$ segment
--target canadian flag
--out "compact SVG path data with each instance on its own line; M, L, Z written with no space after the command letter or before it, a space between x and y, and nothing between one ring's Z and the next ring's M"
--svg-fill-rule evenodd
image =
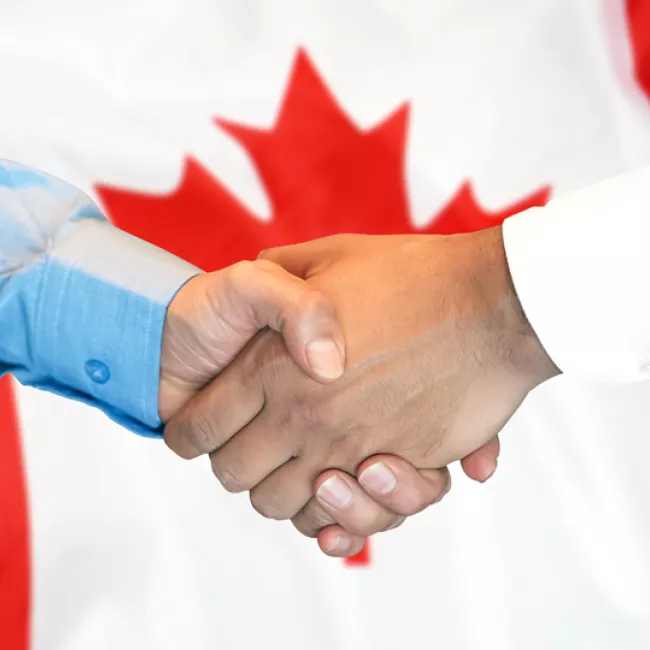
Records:
M117 225L210 271L255 255L260 249L340 232L458 232L484 228L561 193L650 161L650 3L639 0L287 0L90 2L31 0L6 11L0 24L0 157L19 160L69 180L94 196ZM176 460L161 443L134 437L89 408L18 386L6 378L0 381L0 650L191 650L259 648L365 650L440 647L452 650L647 649L650 643L650 486L646 464L650 445L650 389L646 386L607 388L560 379L533 394L505 431L499 472L487 485L475 486L455 472L455 487L445 501L393 533L378 536L352 563L325 558L285 522L267 522L254 513L245 498L223 493L203 461Z

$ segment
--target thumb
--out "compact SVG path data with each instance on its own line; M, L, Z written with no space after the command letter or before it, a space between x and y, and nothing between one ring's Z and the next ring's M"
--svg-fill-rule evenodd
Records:
M267 261L245 261L216 272L196 276L182 287L169 305L163 331L159 393L159 414L166 422L186 401L232 362L258 331L268 327L282 334L287 350L294 360L312 379L325 383L333 381L343 374L345 363L345 343L334 305L326 296L300 279Z
M302 280L269 261L260 260L243 264L243 270L234 275L229 287L232 294L223 304L231 305L233 312L245 321L239 331L256 331L268 327L282 334L288 350L293 359L309 376L318 381L329 382L338 378L343 374L345 363L345 343L334 304L325 295Z
M487 481L495 473L497 466L498 458L500 451L500 444L498 436L487 443L460 461L461 465L466 475L470 478L476 481L483 482Z

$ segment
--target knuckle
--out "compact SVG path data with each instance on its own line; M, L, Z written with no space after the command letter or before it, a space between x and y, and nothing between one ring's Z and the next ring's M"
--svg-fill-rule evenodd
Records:
M360 462L370 454L365 449L364 440L357 436L353 430L346 430L342 427L332 423L330 427L331 433L329 437L325 442L327 446L327 455L331 460L331 464L341 470L351 474L356 474Z
M406 516L396 516L392 518L392 519L385 528L383 532L387 532L395 529L401 526L406 520Z
M257 274L257 269L255 263L249 260L242 260L232 265L229 269L231 276L236 279L241 279L245 280Z
M195 454L191 454L186 450L187 442L189 439L187 431L187 421L185 417L176 416L164 426L164 441L167 447L173 452L182 458L187 459L192 458Z
M294 527L301 534L306 537L311 538L317 538L319 530L315 529L306 523L301 517L296 517L292 519L292 523Z
M388 524L383 513L368 510L355 513L354 517L352 517L345 522L345 529L349 532L360 537L368 537L384 530Z
M296 514L288 505L287 500L276 490L252 489L250 493L250 502L255 511L267 519L280 520L289 519Z
M311 398L303 398L296 402L291 412L292 416L292 424L303 428L307 430L321 429L326 423L325 415L319 403Z
M434 503L439 496L440 492L438 491L428 497L419 493L418 491L412 490L400 495L399 500L393 504L393 510L403 516L408 516L416 514L426 507L429 503Z
M242 260L232 265L225 269L223 278L226 285L229 289L234 290L241 288L248 289L258 276L260 272L252 261L248 260Z
M402 514L409 515L415 514L427 508L440 502L451 488L451 476L447 468L440 470L427 471L426 482L426 489L411 492L407 495L400 495L401 505L407 505L408 507L394 508Z
M334 412L331 401L313 396L307 396L298 399L294 402L287 415L287 426L291 429L300 429L310 431L317 431L330 430L334 425Z
M212 451L219 445L219 431L217 423L211 419L207 413L202 409L193 409L187 420L182 427L182 435L187 438L188 442L203 453Z
M429 501L434 503L440 500L448 493L451 488L451 476L448 468L444 468L437 473L437 480L435 483L435 489L434 493Z
M219 453L211 457L211 465L213 473L227 492L236 493L244 491L250 488L241 468L235 466L230 462L226 463L219 457Z
M273 255L273 249L268 248L260 251L257 256L256 259L262 261L270 259Z
M332 517L314 501L310 501L310 504L291 520L295 528L303 535L314 539L322 529L337 522Z

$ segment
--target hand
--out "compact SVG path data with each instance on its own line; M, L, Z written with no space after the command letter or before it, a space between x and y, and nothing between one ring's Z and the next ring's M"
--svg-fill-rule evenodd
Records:
M294 525L306 536L317 536L320 548L327 555L341 557L354 555L362 549L367 537L376 533L397 528L410 516L442 500L451 488L451 478L447 468L418 470L405 461L393 456L377 456L363 461L357 473L358 481L341 470L328 470L318 477L315 483L317 497L294 518ZM493 475L496 469L500 441L496 438L461 461L465 474L476 481L485 482ZM321 485L335 475L347 484L350 490L350 500L343 508L334 508L319 495Z
M160 398L161 412L167 416L232 359L249 337L265 324L284 331L288 345L294 349L296 360L306 372L323 381L328 381L341 373L343 362L341 336L332 304L303 282L269 262L243 263L219 272L197 277L183 286L170 306L164 332L163 357ZM404 512L418 503L432 503L442 497L450 484L448 471L444 470L420 478L416 470L402 461L388 458L387 462L401 470L397 488L391 496L379 495L378 501L387 500L386 508L370 497L357 484L352 508L343 513L342 520L359 519L357 529L364 525L369 532L398 525L405 519L387 509L391 505ZM354 554L363 546L364 539L352 535L339 526L331 526L322 531L321 543L333 547L326 552L333 555ZM328 346L321 341L330 339L336 342L330 356L306 358L309 341L319 341L317 348L321 351ZM214 339L208 338L205 333L217 333Z
M333 381L344 372L344 342L333 303L314 288L269 261L250 262L244 261L220 271L199 275L187 282L179 291L169 306L163 332L159 394L159 410L162 421L167 421L184 403L210 380L221 372L260 329L268 327L282 333L288 350L297 364L313 379L324 382Z
M265 256L327 293L336 304L346 338L348 366L345 376L326 387L307 378L289 360L281 340L272 333L259 334L238 359L169 423L165 435L168 445L186 459L209 452L215 474L226 488L235 491L251 489L251 501L259 512L273 518L296 518L310 500L314 481L324 469L335 467L354 475L363 459L379 453L398 455L418 468L438 468L466 456L493 438L532 388L558 372L542 348L520 309L507 269L500 228L479 233L445 237L423 236L339 236L269 252Z

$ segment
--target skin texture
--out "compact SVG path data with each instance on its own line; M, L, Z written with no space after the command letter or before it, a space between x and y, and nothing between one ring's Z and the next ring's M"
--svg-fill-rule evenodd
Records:
M361 550L367 537L379 532L391 530L401 525L407 518L441 501L451 488L451 479L448 469L417 469L402 459L388 455L380 455L368 459L361 464L357 472L358 480L341 470L329 470L320 475L315 482L316 497L294 520L294 524L308 536L317 536L320 549L329 556L339 557L354 555ZM499 447L498 437L488 443L462 460L464 472L471 479L482 482L488 480L496 470ZM350 489L349 502L343 506L334 505L323 497L322 485L334 475L344 481ZM389 472L389 482L378 483L375 470L379 463Z
M338 236L263 253L264 262L274 262L328 296L336 305L346 344L347 372L336 381L324 385L308 377L292 360L281 337L271 331L259 332L230 366L179 410L166 426L166 443L185 459L209 453L214 473L228 491L251 490L251 504L266 517L291 520L301 533L318 537L322 548L331 554L347 554L368 534L400 524L399 516L411 515L442 496L448 488L447 463L465 458L466 469L496 460L498 445L492 441L532 388L559 372L546 354L522 312L508 272L500 227L479 233L444 237L427 236ZM365 519L355 508L363 484L377 478L377 471L365 472L379 456L393 456L384 463L404 489L410 480L411 503L402 503L389 491L382 495L366 490L385 510L384 517ZM344 529L348 534L348 548L335 548Z
M319 291L271 262L260 261L252 262L244 261L217 272L198 275L190 280L179 290L169 306L163 332L159 394L159 412L164 423L192 396L229 364L258 331L268 328L281 334L287 349L301 369L315 381L330 382L343 374L345 360L345 345L333 302ZM314 343L317 353L313 354Z
M195 277L181 288L169 307L163 333L159 403L160 416L165 422L184 404L227 366L258 331L267 328L282 334L288 352L306 375L317 381L328 383L339 377L344 370L345 350L342 332L333 303L315 288L269 261L243 262L220 271ZM388 457L388 461L400 469L400 481L391 495L367 493L349 476L355 487L352 507L345 508L338 519L334 515L327 523L335 524L340 520L354 528L354 522L364 522L369 534L400 524L403 519L399 514L417 505L424 507L439 500L449 487L449 476L446 469L431 471L423 480L414 468L400 459ZM323 543L331 555L349 554L362 547L365 539L351 534L340 525L332 525L323 531ZM493 448L473 454L466 462L468 475L482 481L494 471L497 451Z

